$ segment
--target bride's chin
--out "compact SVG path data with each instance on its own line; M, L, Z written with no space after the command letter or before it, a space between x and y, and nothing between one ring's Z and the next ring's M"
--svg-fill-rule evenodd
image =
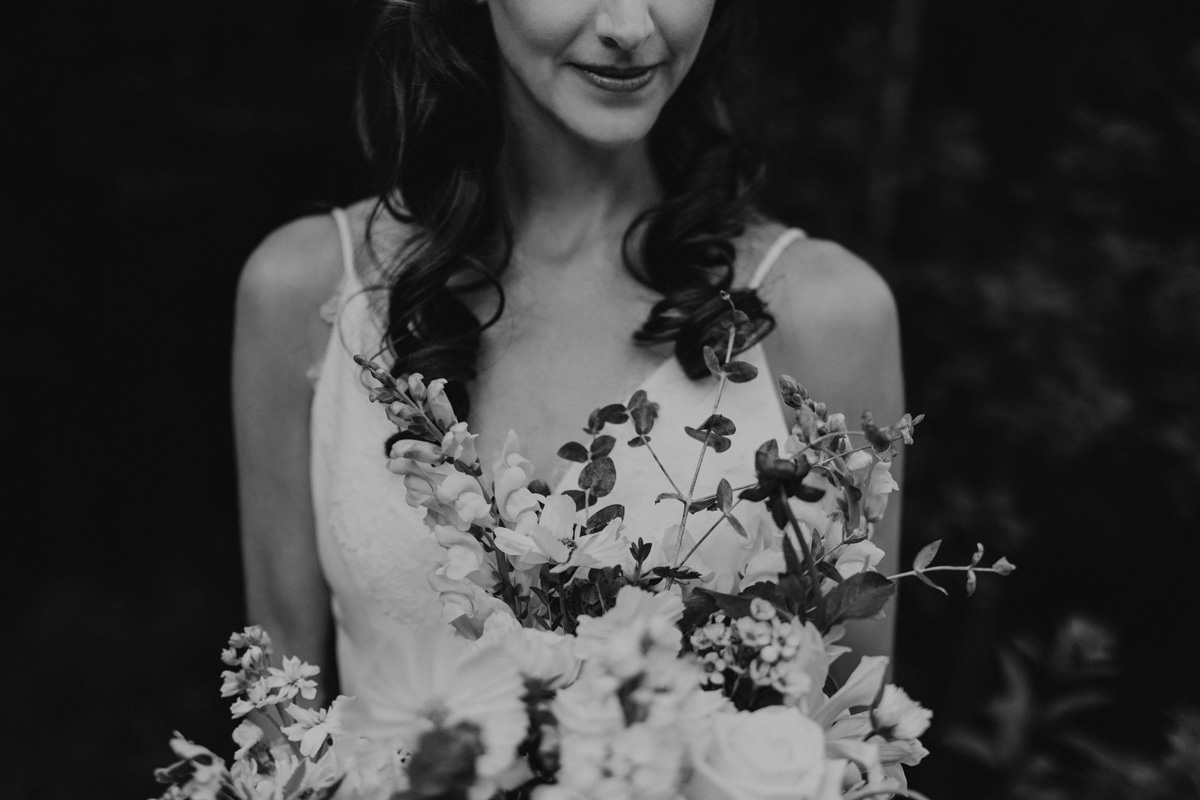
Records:
M569 123L567 127L578 137L594 147L606 150L618 150L641 143L646 139L657 118L657 114L610 111L605 111L580 116Z

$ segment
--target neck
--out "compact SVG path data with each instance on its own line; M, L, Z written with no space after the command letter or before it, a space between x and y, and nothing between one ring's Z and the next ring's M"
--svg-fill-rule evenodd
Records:
M500 177L502 195L520 252L538 261L562 263L583 250L605 245L619 248L621 236L637 214L658 201L662 192L656 180L645 139L615 148L599 148L570 131L526 98L513 98L520 90L508 92L505 147L502 156Z

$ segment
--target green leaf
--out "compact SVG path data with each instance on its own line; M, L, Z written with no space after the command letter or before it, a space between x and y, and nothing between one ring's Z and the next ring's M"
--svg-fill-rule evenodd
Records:
M734 361L724 365L725 375L730 382L740 384L750 381L757 377L758 373L758 369L753 365L747 362L739 361Z
M557 452L558 457L577 463L585 463L589 460L588 455L588 450L582 444L572 441L563 445Z
M726 436L704 431L700 431L689 426L685 426L684 431L690 437L704 443L709 447L713 448L715 452L722 453L726 451L731 447L732 443Z
M620 504L611 504L601 509L589 517L586 526L585 533L592 533L602 529L613 520L619 518L624 518L626 513L625 507Z
M606 423L617 424L622 424L629 420L629 415L624 405L618 403L605 406L598 410L598 417Z
M973 595L977 587L977 577L975 571L971 569L968 569L966 575L966 593L968 597Z
M971 560L970 565L973 567L979 564L984 554L984 547L982 543L977 543L977 549Z
M587 426L583 429L585 433L593 434L598 434L602 429L604 425L604 421L600 417L600 410L599 408L592 411L589 416Z
M935 557L939 549L942 540L939 539L928 544L920 550L914 559L913 564L913 569L918 572L923 570L928 567Z
M615 465L611 458L605 456L587 463L581 472L578 481L579 488L586 491L590 490L593 497L600 498L610 493L615 485L616 473Z
M817 561L817 570L822 576L833 580L838 583L842 583L844 579L841 575L836 566L826 561Z
M609 455L614 447L616 442L615 438L609 435L600 435L592 443L590 449L590 458L595 459Z
M707 623L712 614L719 610L716 600L702 590L698 590L691 593L684 602L685 607L683 616L679 624L680 629L684 632L685 642L688 635L698 627Z
M703 349L703 355L706 366L713 376L719 378L721 375L721 367L716 353L711 346L706 345Z
M687 503L686 500L683 496L673 492L663 492L658 495L655 500L655 505L666 499L672 499Z
M736 427L732 420L720 414L712 414L701 425L697 427L697 431L711 431L713 434L727 436L736 433Z
M651 432L658 413L658 404L649 401L644 390L637 390L631 399L628 408L629 414L633 421L636 433L644 435Z
M641 435L628 441L626 446L633 448L644 446L646 444L651 440L649 436L642 437Z
M727 479L723 478L719 482L716 496L719 509L723 512L728 512L732 506L733 499L732 496L732 489L731 485Z
M879 613L896 591L896 586L891 580L877 572L869 571L855 574L833 588L825 597L826 626L831 626L847 620L870 618Z
M693 593L697 594L702 593L712 598L719 609L733 619L739 619L750 615L750 607L753 597L732 595L701 588L696 588Z

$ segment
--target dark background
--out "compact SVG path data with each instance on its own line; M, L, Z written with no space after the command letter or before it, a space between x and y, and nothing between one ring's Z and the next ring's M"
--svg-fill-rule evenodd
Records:
M1012 578L987 580L969 600L955 583L949 600L915 583L902 590L898 680L936 713L927 762L910 772L913 786L939 798L1168 798L1200 794L1200 699L1195 658L1200 346L1200 4L1187 0L871 0L849 3L745 0L767 23L735 76L743 115L771 157L764 207L779 218L866 255L892 283L900 305L910 409L929 415L908 458L904 556L941 537L947 560L962 559L977 541L1020 564ZM370 14L362 3L133 0L113 5L70 1L9 9L0 63L5 82L4 271L11 332L4 337L7 459L5 549L1 798L104 798L157 796L150 770L168 762L172 728L228 754L230 723L219 695L219 647L242 619L227 373L235 279L246 256L268 231L293 217L357 199L362 183L349 117L352 76Z

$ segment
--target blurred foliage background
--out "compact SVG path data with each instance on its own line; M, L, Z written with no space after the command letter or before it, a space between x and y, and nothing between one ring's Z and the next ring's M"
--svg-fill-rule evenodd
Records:
M970 600L954 584L950 601L916 583L901 591L898 681L936 713L927 762L910 772L912 786L938 798L1167 798L1200 796L1200 688L1194 656L1200 425L1200 8L1193 0L863 0L855 3L743 0L760 18L757 42L733 72L741 116L768 152L770 169L762 204L771 214L865 255L888 278L900 302L910 409L928 415L907 463L904 558L939 537L950 560L982 544L1020 564L1012 578L984 581ZM370 14L365 4L167 0L99 4L68 1L12 8L0 56L6 88L5 272L14 334L4 337L11 479L0 678L6 691L0 797L64 799L157 796L150 770L168 762L171 729L219 748L231 729L218 690L220 645L242 618L227 379L234 284L242 261L265 232L293 217L357 199L362 182L349 116L353 73Z

